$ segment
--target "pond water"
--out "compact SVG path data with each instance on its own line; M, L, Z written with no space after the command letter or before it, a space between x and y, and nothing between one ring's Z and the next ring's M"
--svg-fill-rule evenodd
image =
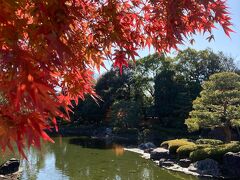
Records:
M70 138L54 138L56 144L47 143L43 145L40 153L36 149L32 149L27 153L28 161L24 160L21 163L23 170L21 178L23 180L95 180L177 180L181 179L188 180L197 180L198 178L180 173L165 170L158 167L151 161L143 159L135 153L123 151L118 145L115 149L105 149L100 147L86 146L86 144L81 145L81 143L71 143L76 141L76 139Z

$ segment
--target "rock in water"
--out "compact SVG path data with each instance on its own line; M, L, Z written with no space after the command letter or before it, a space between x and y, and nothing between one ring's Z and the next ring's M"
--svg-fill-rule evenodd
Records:
M0 166L0 174L3 175L11 174L17 172L19 170L20 162L19 160L13 158L11 159Z
M194 163L190 164L189 168L187 168L191 171L199 173L201 175L210 175L214 177L219 177L221 175L219 165L217 161L210 159L206 159L204 160L198 161Z
M236 153L229 152L225 154L223 158L223 163L224 169L226 169L228 174L231 176L236 177L240 177L240 152Z

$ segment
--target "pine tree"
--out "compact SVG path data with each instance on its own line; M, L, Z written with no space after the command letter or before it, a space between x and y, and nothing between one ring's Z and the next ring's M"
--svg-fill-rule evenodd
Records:
M190 112L190 118L187 119L185 123L188 127L190 131L200 130L198 128L213 127L223 127L226 138L226 142L231 141L231 127L236 127L240 126L240 77L238 74L230 72L224 72L222 73L217 73L210 76L209 80L204 82L202 86L203 89L199 96L193 103L193 111Z

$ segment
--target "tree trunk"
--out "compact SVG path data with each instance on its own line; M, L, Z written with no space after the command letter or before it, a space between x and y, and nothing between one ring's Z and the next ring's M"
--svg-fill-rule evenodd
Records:
M232 133L231 135L231 130L229 125L227 125L223 127L225 135L225 142L228 143L230 142L232 137L231 138Z

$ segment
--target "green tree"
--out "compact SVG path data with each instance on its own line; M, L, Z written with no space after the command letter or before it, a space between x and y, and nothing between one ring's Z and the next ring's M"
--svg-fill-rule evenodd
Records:
M92 124L97 123L97 124L101 123L104 117L104 113L102 113L102 111L101 107L98 102L97 104L96 102L91 96L87 96L84 101L79 99L79 101L78 105L74 106L74 110L73 108L74 113L71 113L71 121L83 124Z
M165 56L162 54L161 56L159 53L155 53L155 54L147 56L143 58L136 61L136 63L134 71L134 80L135 88L142 97L145 105L149 106L153 105L154 101L154 79L159 72L161 71L161 67L162 67L165 60Z
M107 72L100 77L99 78L96 83L95 88L97 95L101 98L96 102L91 96L87 96L85 100L84 101L79 99L79 103L74 107L74 113L71 118L74 121L89 123L96 123L103 122L107 117L110 108L115 101L120 100L130 100L132 96L133 86L133 79L132 81L133 72L131 68L124 68L122 74L120 74L119 70L112 67L110 71Z
M212 74L220 72L234 72L237 68L234 62L233 58L229 57L225 55L221 52L215 53L210 49L200 50L200 51L193 49L189 48L187 49L179 52L175 59L177 62L176 70L183 75L187 82L198 82L200 83L209 78Z
M226 138L226 142L229 142L231 139L231 127L240 126L240 77L238 74L231 72L224 72L220 73L217 73L211 76L210 76L209 80L204 82L202 86L203 90L201 91L200 96L193 103L193 111L190 112L190 116L185 122L188 127L189 131L195 131L200 129L198 128L215 127L222 127L224 130Z
M200 51L193 49L189 48L187 49L179 52L177 56L174 58L176 61L176 74L184 79L188 88L191 93L192 100L196 98L199 94L201 90L201 85L204 80L208 80L210 76L211 75L215 73L222 72L233 72L237 71L237 68L234 62L233 58L229 57L225 55L221 52L215 53L210 49L200 50Z
M238 70L232 58L227 56L220 52L216 53L209 49L199 51L189 48L179 52L176 57L166 61L166 59L170 59L165 57L165 61L162 61L161 66L158 70L158 73L155 79L155 108L156 114L162 122L162 125L169 126L183 126L184 122L192 108L192 102L199 94L201 90L201 85L203 81L208 79L210 75L219 72L228 71L232 72Z
M163 123L166 127L171 120L172 115L173 116L172 112L174 108L175 104L175 98L177 93L176 90L176 85L177 87L174 77L174 71L170 70L164 70L156 76L155 81L155 108L156 114L160 119L162 123Z
M191 99L189 95L188 89L186 89L185 82L181 78L177 77L174 70L170 69L165 69L155 77L155 113L157 117L159 117L160 121L163 126L170 127L174 127L179 126L177 127L182 127L184 123L184 119L187 117L187 113L185 113L191 111L190 102L191 104Z
M114 126L122 128L133 128L137 127L142 117L141 105L138 102L134 101L130 101L123 100L119 101L116 101L111 108L111 114L110 112L111 122L112 122Z

